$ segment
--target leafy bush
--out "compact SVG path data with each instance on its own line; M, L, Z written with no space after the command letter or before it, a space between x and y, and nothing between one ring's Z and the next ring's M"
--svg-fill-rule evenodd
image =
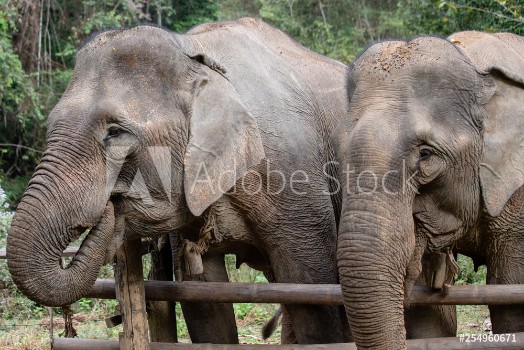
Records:
M252 269L245 264L242 264L238 270L236 267L236 256L233 254L227 254L225 257L225 262L228 275L229 281L234 282L267 282L267 280L262 272L257 270Z
M0 150L0 167L11 176L19 176L32 171L40 155L18 147L13 149L11 145L16 144L38 145L43 140L41 131L43 127L44 113L41 107L40 96L36 91L30 74L23 69L22 63L13 46L13 35L17 30L15 23L18 16L13 4L0 0L0 114L2 118L3 128L0 128L0 142L2 146Z
M0 186L0 247L5 247L5 239L13 217L14 213L9 210L9 205L7 202L7 195L4 190Z
M459 274L454 283L458 285L481 284L486 284L486 266L483 265L479 267L477 271L474 270L474 265L472 259L464 255L458 254L457 260L460 270Z
M434 34L443 36L447 36L455 32L466 30L476 30L492 32L504 31L524 35L524 3L520 0L458 0L454 1L436 0L404 0L405 4L404 9L406 16L410 16L410 20L406 22L407 27L414 33L423 34Z
M5 248L6 244L6 239L8 230L10 226L14 213L9 211L8 207L7 198L5 191L0 187L0 248ZM6 260L0 260L0 287L4 286L11 281L10 275L7 268Z

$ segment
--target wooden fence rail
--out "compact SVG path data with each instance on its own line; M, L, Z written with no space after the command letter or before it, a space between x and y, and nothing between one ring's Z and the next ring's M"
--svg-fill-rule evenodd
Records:
M248 283L188 282L179 283L171 281L143 281L141 263L135 264L126 256L135 257L144 251L140 241L124 243L117 256L116 275L118 282L119 300L123 311L124 331L120 336L120 341L60 338L54 339L51 347L55 350L115 350L119 349L156 350L311 350L356 350L354 343L341 344L289 345L248 344L236 345L165 343L149 342L145 310L145 300L158 301L227 302L237 302L300 304L318 304L329 305L342 304L342 293L339 285L329 284ZM476 286L449 286L445 293L420 286L414 286L411 299L416 304L501 305L524 304L524 285L478 285ZM517 333L507 341L497 341L493 337L493 341L477 342L466 342L457 337L408 340L408 350L451 349L524 349L524 333ZM115 280L98 279L86 297L108 299L116 299ZM78 247L70 247L64 251L64 256L74 256ZM5 249L1 249L0 258L5 258Z
M157 343L154 342L150 343L150 350L357 350L354 343L321 344L303 345L292 344L284 345L256 344L243 344L239 345L225 344L196 344L174 343ZM473 349L477 350L490 349L514 349L522 350L524 342L524 333L516 333L514 338L510 336L510 341L467 342L461 341L459 337L420 339L407 340L408 350L434 350L439 349L454 350ZM118 341L110 341L64 338L58 338L54 340L53 350L119 350L120 346Z
M301 304L314 304L329 305L342 304L342 293L339 285L331 284L298 284L276 283L243 283L221 282L200 282L188 281L180 283L169 281L144 281L146 300L159 301L225 302L235 302ZM420 286L413 286L412 299L415 304L466 305L501 305L524 304L524 285L470 285L466 286L450 286L446 296L440 291ZM98 279L90 293L86 297L105 299L115 299L115 284L113 280L105 279Z
M146 296L147 300L219 302L247 302L270 303L311 304L329 305L342 303L342 295L339 285L309 285L293 284L241 283L189 282L178 283L166 281L145 281ZM412 299L415 304L468 305L501 305L524 304L524 285L469 285L467 286L451 286L447 295L435 290L420 286L413 286ZM106 299L116 299L114 280L98 279L92 290L86 297ZM78 247L69 247L63 253L64 257L74 256L78 250ZM0 259L6 259L5 249L0 249Z
M271 303L308 304L330 305L342 303L342 295L339 285L309 285L293 284L241 283L189 282L178 283L166 281L145 281L146 300L221 302L248 302ZM415 304L482 305L501 305L524 304L524 285L469 285L467 286L451 286L447 295L431 289L420 286L413 286L412 299ZM116 299L114 280L98 279L92 290L86 297L106 299ZM64 257L74 256L79 247L69 247L63 253ZM5 249L0 249L0 259L6 259Z

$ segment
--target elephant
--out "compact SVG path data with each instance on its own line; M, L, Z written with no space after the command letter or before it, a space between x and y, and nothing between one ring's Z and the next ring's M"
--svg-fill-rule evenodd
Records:
M142 25L133 28L110 30L97 34L79 48L72 77L63 95L48 117L46 149L18 207L7 240L8 267L14 281L23 294L43 305L54 306L70 304L90 291L102 264L107 263L124 240L148 236L156 237L174 232L180 236L188 254L197 260L202 259L202 271L191 265L186 278L207 281L227 281L224 253L236 254L238 263L246 262L262 270L270 271L275 282L304 283L338 283L336 252L338 197L332 194L334 150L328 137L347 109L345 86L345 65L309 51L278 30L255 18L201 25L182 35L159 27ZM348 341L347 320L342 306L285 305L297 343L323 343ZM193 317L188 326L194 342L238 343L232 304L188 304L183 309ZM73 260L65 269L59 265L60 256L68 244L89 228L90 230Z
M358 349L406 349L404 306L409 305L412 286L421 274L424 254L440 254L446 257L444 268L448 281L455 271L452 250L472 257L477 264L487 264L487 284L524 284L524 174L524 107L524 38L508 33L491 34L473 31L455 33L447 39L432 37L418 37L408 41L395 40L376 43L363 52L349 67L347 82L349 109L332 138L340 168L339 181L343 186L337 253L337 259L345 309ZM511 333L524 330L524 306L489 306L494 333ZM435 288L442 288L445 281L435 282L436 274L430 275L429 283Z

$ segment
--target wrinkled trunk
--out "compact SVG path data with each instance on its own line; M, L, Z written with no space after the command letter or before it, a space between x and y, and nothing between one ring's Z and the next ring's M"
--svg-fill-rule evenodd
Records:
M115 221L113 205L109 201L104 188L99 188L104 178L103 169L98 173L83 173L95 168L80 163L82 169L67 167L73 163L47 153L38 167L21 202L18 207L7 240L7 253L9 270L15 283L24 294L41 305L58 306L69 304L81 298L93 285L104 260L107 247L113 234ZM79 251L67 267L61 267L61 256L64 249L86 229L93 227L83 242Z
M407 266L414 247L414 233L411 205L411 200L400 193L395 195L383 193L357 194L346 196L342 213L337 255L345 308L353 335L359 349L406 349L406 335L403 316L405 279Z

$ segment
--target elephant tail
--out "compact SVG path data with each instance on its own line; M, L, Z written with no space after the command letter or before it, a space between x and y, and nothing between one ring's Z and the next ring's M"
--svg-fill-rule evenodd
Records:
M262 331L262 335L264 340L270 337L274 332L278 324L279 319L282 313L282 307L279 307L272 318L263 326Z

